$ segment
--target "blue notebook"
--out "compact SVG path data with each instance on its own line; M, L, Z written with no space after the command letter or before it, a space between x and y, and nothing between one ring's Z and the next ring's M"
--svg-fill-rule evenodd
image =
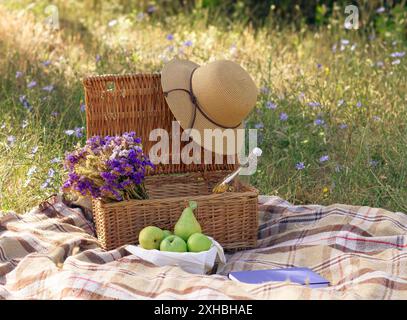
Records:
M271 281L288 281L299 284L303 285L307 285L312 288L317 288L329 286L329 281L325 279L310 269L306 268L300 268L292 267L294 268L275 269L261 270L257 270L234 272L229 273L229 278L232 280L252 284L259 284Z

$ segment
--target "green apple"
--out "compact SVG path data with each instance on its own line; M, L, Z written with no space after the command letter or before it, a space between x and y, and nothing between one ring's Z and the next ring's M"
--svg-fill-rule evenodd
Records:
M142 229L139 234L139 242L142 248L150 250L151 249L159 249L161 241L162 241L164 237L164 233L160 228L153 226L149 226Z
M164 239L165 238L169 236L172 235L172 232L168 230L163 230L164 235Z
M187 243L188 251L193 252L199 252L206 251L210 249L212 245L212 240L210 239L205 235L201 233L193 233L188 239Z
M181 238L175 235L171 235L162 240L162 241L160 245L160 249L161 251L180 252L186 252L187 250L187 246L185 241Z

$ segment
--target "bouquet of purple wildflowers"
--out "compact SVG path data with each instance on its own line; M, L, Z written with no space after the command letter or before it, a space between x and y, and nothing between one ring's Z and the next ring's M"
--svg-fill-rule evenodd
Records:
M100 198L105 201L120 201L134 199L147 199L148 197L143 183L146 172L154 167L148 158L143 152L140 138L133 132L129 133L125 133L121 136L105 136L107 137L94 136L87 141L84 147L79 146L72 152L67 154L65 159L64 166L68 173L68 177L62 188L64 192L69 192L81 196L90 196L93 198Z

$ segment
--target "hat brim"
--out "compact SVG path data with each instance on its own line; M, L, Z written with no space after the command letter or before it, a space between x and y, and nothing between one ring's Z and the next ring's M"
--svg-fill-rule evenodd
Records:
M200 139L194 139L194 141L207 150L218 154L231 155L239 153L243 145L242 139L238 139L237 131L244 128L243 124L234 129L226 129L233 131L234 143L233 141L234 148L228 148L227 139L224 139L222 144L216 143L216 139L213 139L205 135L205 129L220 129L222 133L226 133L225 129L219 127L204 116L193 104L188 93L182 90L175 90L167 94L165 98L170 109L176 119L184 130L190 129L194 129L200 134ZM199 65L187 60L174 59L165 65L161 74L161 82L163 91L167 92L174 89L179 89L190 90L190 80L193 70L199 67ZM196 111L194 124L192 128L191 126ZM193 132L191 132L191 136L194 137Z

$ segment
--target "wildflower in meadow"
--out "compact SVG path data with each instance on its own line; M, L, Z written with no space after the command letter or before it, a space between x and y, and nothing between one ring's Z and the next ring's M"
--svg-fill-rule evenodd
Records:
M404 51L400 52L393 52L390 56L393 58L400 58L405 56L406 52Z
M16 140L16 137L11 135L10 134L7 138L7 143L9 146L13 146Z
M95 57L96 64L97 63L101 61L101 55L99 54L98 53Z
M55 111L54 110L51 114L51 116L55 118L59 116L59 112Z
M38 146L34 146L31 150L31 154L34 155L38 152L39 147Z
M329 160L329 155L324 155L320 157L319 160L320 163L323 163Z
M53 178L55 174L55 170L51 168L50 168L48 172L48 177L52 178L52 176Z
M321 104L318 102L312 101L308 103L308 107L309 106L313 108L319 107Z
M50 160L51 165L52 164L60 163L61 161L61 159L57 157L56 157Z
M326 124L324 123L326 122L322 119L319 118L314 121L314 125L319 126Z
M86 108L86 106L83 102L82 104L81 102L80 107L81 112L85 112Z
M399 59L392 61L392 65L396 65L400 64L401 60L400 62L400 59Z
M279 117L281 121L286 121L288 119L288 115L286 113L282 112Z
M66 129L65 134L69 136L75 135L77 138L81 138L83 135L83 133L84 127L76 127L78 128L67 130Z
M41 89L48 92L52 92L54 90L54 86L52 84L50 85L45 86Z
M341 42L341 44L345 46L349 44L349 40L345 39L342 39Z
M260 123L255 124L255 128L258 129L263 129L264 128L264 124L260 122Z
M42 64L44 67L48 67L51 63L51 61L50 60L46 60L42 62Z
M23 76L23 73L21 71L17 71L15 77L15 78L19 78Z
M345 129L349 126L347 124L343 123L339 125L339 128L341 129Z
M110 21L109 20L108 25L109 27L113 27L119 22L115 19L114 19Z
M147 12L151 14L155 12L156 12L157 8L157 7L153 5L149 5L147 8Z
M188 40L184 42L184 46L189 47L191 47L193 44L194 43L190 40Z
M378 14L385 12L385 8L383 7L379 7L376 11L376 13L380 13Z
M267 101L266 104L266 108L269 109L275 110L277 107L277 106L274 102L270 101Z
M48 188L49 188L51 181L50 177L49 179L48 177L45 182L40 186L40 190L41 188L42 190Z
M318 69L321 69L322 68L322 64L318 63L316 65Z
M300 162L296 164L295 167L297 170L301 170L305 169L305 165L304 162Z
M172 41L174 38L173 34L168 34L166 37L167 40Z
M379 161L377 160L370 160L369 163L370 166L373 167L377 167L377 166L379 163Z
M356 107L360 108L362 105L363 104L359 101L356 103Z
M32 166L32 168L31 166L27 172L27 176L30 177L36 173L37 172L37 168L36 166Z
M29 88L30 89L35 87L36 85L37 87L37 82L36 81L32 81L28 83L27 88Z
M260 88L260 91L261 93L266 95L270 93L270 89L268 87L264 86Z
M344 105L345 101L342 99L341 98L338 102L337 106L340 107L340 106Z

